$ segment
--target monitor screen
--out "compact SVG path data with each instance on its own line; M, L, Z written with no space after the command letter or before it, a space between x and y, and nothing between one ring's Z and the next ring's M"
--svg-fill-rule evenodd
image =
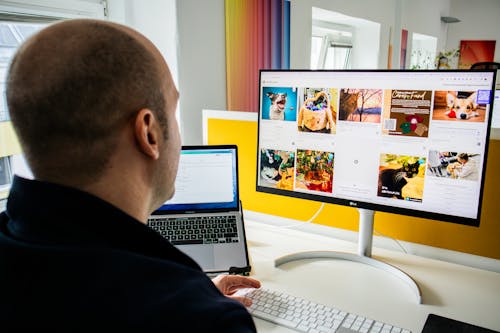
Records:
M256 187L258 191L362 208L441 220L477 226L479 222L494 87L495 71L410 71L364 70L326 71L290 70L261 70L260 75L260 102L258 144L257 182Z

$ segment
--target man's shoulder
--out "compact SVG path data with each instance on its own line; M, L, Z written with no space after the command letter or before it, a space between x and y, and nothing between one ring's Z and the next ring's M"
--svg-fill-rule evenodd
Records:
M74 322L80 322L84 316L88 325L97 324L107 326L123 325L140 329L151 328L164 328L168 331L233 332L254 332L254 323L246 310L241 304L222 295L203 271L166 258L151 257L131 252L112 249L88 249L84 251L66 249L63 254L61 247L56 255L51 255L51 260L41 260L37 263L33 263L26 274L36 272L37 279L31 282L33 289L28 295L18 282L9 279L9 291L2 290L8 294L6 298L24 309L23 313L43 317L41 325L50 324L50 312L56 311L59 315L56 324L67 328ZM13 312L17 306L10 306L8 312L10 318L16 318L21 313ZM50 309L43 307L41 303L50 298L55 305ZM71 295L71 306L67 307L68 295ZM22 301L31 297L29 304Z

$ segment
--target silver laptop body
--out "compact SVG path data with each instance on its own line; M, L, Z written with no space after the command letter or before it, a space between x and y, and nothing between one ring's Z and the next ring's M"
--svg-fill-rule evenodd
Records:
M237 145L208 145L204 146L182 146L178 171L175 183L176 191L173 198L165 203L151 215L147 224L167 239L175 246L195 260L206 273L224 272L245 274L250 271L246 242L241 202L239 198Z

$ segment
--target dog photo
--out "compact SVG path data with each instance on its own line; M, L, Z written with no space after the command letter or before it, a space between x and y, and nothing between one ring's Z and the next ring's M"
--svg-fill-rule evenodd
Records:
M285 87L263 87L261 96L262 104L262 119L285 121L296 121L297 109L297 88Z
M481 104L478 98L478 92L474 91L435 91L434 101L433 120L457 121L466 122L485 122L486 104Z

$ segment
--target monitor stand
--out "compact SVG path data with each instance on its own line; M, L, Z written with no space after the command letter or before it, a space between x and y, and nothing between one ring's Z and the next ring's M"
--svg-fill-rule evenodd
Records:
M279 266L292 261L307 259L328 258L348 260L366 264L383 270L396 276L405 282L413 290L417 297L418 303L421 304L422 297L420 289L415 281L407 274L396 267L371 257L373 235L374 217L374 211L360 208L358 208L360 216L359 225L358 254L347 253L331 251L310 251L291 254L275 259L275 267Z

